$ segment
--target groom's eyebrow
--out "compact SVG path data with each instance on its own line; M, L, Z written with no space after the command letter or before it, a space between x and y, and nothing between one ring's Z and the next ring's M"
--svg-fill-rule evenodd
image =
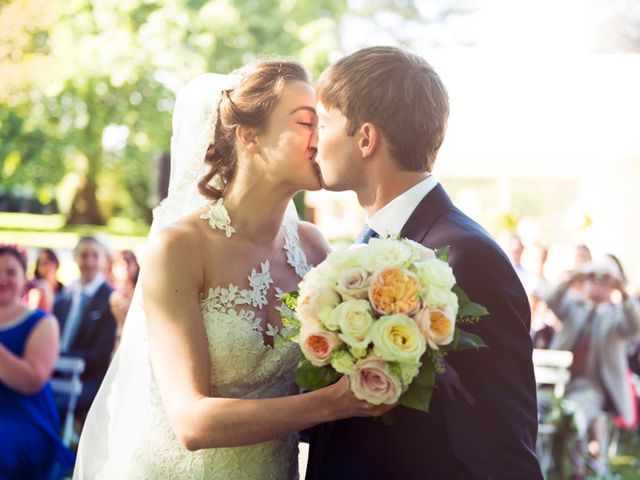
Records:
M315 115L316 114L316 110L312 107L308 106L301 106L296 108L289 113L289 115L291 115L297 112L297 111L304 110L308 111Z

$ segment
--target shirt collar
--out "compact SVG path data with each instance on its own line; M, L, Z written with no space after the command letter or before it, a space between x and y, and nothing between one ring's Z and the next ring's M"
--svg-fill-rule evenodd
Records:
M93 280L83 285L79 281L75 283L74 291L78 294L83 293L89 297L93 297L97 291L105 281L104 275L100 271Z
M438 183L435 176L431 175L426 178L392 200L384 206L373 215L367 219L366 223L371 228L381 237L391 236L393 237L399 235L403 227L411 215L418 205L424 198Z

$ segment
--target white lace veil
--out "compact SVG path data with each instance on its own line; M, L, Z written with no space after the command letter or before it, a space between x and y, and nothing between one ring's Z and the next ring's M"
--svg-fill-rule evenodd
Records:
M145 316L139 283L126 318L120 344L86 419L80 441L73 479L121 479L140 441L147 418L150 402L151 374ZM186 84L178 93L173 114L171 148L171 171L168 195L153 212L154 217L149 236L154 235L157 231L181 217L205 205L208 200L199 193L197 185L209 168L203 161L209 144L213 142L219 102L224 91L233 89L239 82L241 77L236 75L202 74ZM286 216L298 220L294 203L290 202Z
M149 409L151 378L145 316L142 300L141 290L138 284L125 322L121 342L87 417L80 440L74 479L110 479L123 478L118 472L129 464L131 457L139 443ZM154 211L154 218L149 236L154 235L157 231L181 217L205 205L208 200L199 193L197 185L209 168L204 162L207 148L213 140L219 102L224 91L234 88L240 77L233 75L203 74L186 84L178 94L173 114L171 148L171 171L168 195Z

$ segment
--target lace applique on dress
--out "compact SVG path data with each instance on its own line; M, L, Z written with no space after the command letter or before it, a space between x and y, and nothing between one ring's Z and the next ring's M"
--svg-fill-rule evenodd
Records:
M300 244L299 236L297 230L298 222L288 217L283 221L283 226L285 234L285 241L284 248L286 252L288 262L295 270L297 275L301 278L311 269L304 252Z

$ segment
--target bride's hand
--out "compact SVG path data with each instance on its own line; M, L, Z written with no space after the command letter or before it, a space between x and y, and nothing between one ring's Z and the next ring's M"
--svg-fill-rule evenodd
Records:
M384 404L378 405L373 405L366 401L356 398L349 386L349 378L345 374L338 382L326 388L333 389L331 397L333 398L336 414L339 419L354 417L372 417L379 416L394 408L397 404L388 405Z

